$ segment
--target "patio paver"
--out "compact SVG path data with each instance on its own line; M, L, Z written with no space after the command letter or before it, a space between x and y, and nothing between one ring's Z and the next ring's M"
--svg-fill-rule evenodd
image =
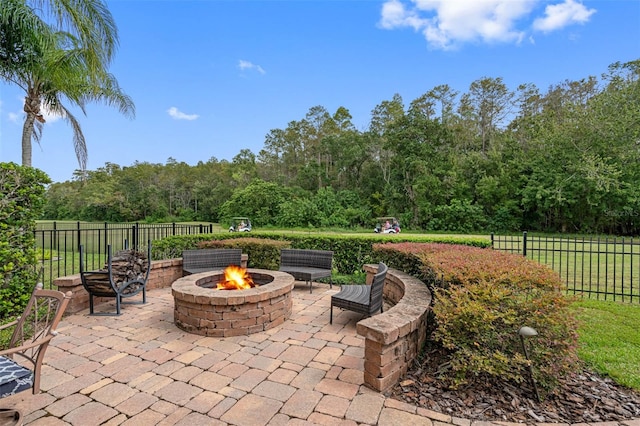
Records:
M173 299L169 288L149 291L145 305L124 305L120 317L91 317L84 311L64 318L45 356L40 395L25 392L2 399L2 407L19 409L24 413L26 425L49 426L136 425L299 425L318 424L336 425L434 425L482 426L490 424L426 410L384 396L363 385L364 358L364 340L357 335L355 326L360 317L349 312L334 312L334 324L328 325L330 296L339 290L329 288L328 284L314 283L314 293L309 295L307 286L298 282L293 292L293 314L284 324L267 331L248 336L217 338L188 334L173 325ZM619 426L640 426L639 420L621 422Z

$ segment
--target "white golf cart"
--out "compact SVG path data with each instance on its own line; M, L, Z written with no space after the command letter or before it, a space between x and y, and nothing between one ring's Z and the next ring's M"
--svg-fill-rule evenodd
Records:
M233 217L229 228L229 232L250 232L252 228L251 222L248 217Z
M374 230L375 233L392 234L400 233L401 230L399 224L398 220L394 217L378 217L377 220L377 224Z

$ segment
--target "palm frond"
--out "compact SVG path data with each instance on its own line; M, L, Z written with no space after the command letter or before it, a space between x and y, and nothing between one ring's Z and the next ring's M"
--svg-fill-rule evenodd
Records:
M64 113L63 118L71 125L73 132L73 142L76 155L81 170L85 170L88 156L86 142L85 137L82 131L80 124L73 114L66 108L62 105L59 105L61 109Z
M114 18L108 9L105 1L101 0L30 0L36 9L42 10L45 16L54 19L58 30L67 31L76 35L88 49L87 58L91 68L105 68L111 63L119 42L117 28Z

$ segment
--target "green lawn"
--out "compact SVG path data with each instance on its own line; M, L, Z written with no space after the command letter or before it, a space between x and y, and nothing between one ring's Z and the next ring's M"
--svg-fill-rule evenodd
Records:
M579 357L586 362L589 367L598 372L611 378L620 384L640 391L640 334L637 329L640 322L640 306L636 304L628 304L608 301L588 300L581 300L572 304L572 308L581 323L579 330Z

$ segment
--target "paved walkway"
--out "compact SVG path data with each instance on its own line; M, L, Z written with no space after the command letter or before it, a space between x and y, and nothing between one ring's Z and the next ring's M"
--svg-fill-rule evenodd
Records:
M422 409L384 396L363 385L364 340L356 334L355 325L361 316L344 310L334 317L334 325L328 324L330 293L328 285L315 284L313 295L303 283L297 283L294 293L294 304L292 318L283 325L268 331L248 336L219 339L189 334L176 328L173 323L173 300L170 289L148 291L148 303L144 305L125 305L121 317L91 317L84 312L64 318L45 357L40 395L24 392L2 400L2 407L17 407L26 415L25 425L186 425L337 425L437 425L483 426L491 423L470 421ZM625 426L640 426L640 420L625 422Z

